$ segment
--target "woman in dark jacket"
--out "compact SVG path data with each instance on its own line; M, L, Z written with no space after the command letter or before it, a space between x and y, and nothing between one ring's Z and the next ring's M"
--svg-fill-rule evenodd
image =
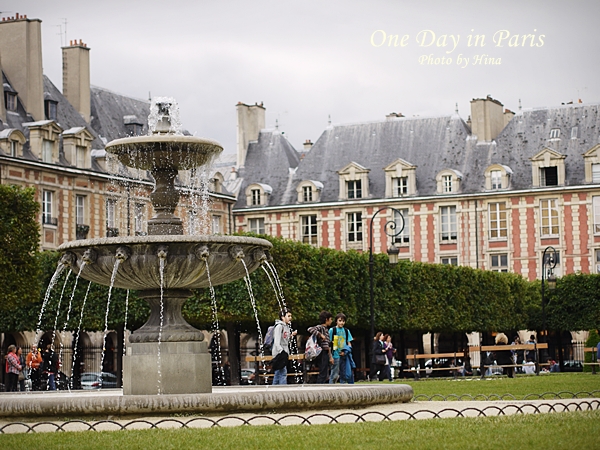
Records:
M496 361L498 365L513 365L514 363L512 359L512 352L509 350L497 350L496 353ZM503 333L499 333L496 337L495 342L497 346L506 345L508 344L508 340L507 336ZM504 367L503 370L508 376L510 378L514 378L514 367Z
M372 366L374 369L371 375L370 379L374 380L377 373L379 381L383 381L386 374L385 369L386 354L385 356L386 348L383 339L384 336L382 332L378 332L373 342L372 355Z

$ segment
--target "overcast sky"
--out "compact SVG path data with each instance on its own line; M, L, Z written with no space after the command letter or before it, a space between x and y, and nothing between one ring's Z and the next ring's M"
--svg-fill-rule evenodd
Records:
M389 112L401 112L406 116L436 116L453 114L457 103L460 115L466 120L470 112L470 100L490 95L515 112L521 99L523 108L554 106L581 98L584 103L600 102L600 33L598 25L600 2L585 0L408 1L308 0L299 1L243 0L160 0L128 1L2 0L2 16L14 16L15 12L42 20L44 71L60 89L62 85L60 46L70 39L82 39L91 49L91 84L133 97L170 96L179 102L183 127L195 135L218 140L229 154L236 151L236 103L265 102L267 127L274 127L276 122L297 150L306 139L316 141L327 125L329 116L333 124L382 120Z

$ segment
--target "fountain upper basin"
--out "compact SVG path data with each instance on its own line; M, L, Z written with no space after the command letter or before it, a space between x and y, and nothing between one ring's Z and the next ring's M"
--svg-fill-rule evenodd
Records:
M107 144L105 148L108 153L115 154L124 165L145 170L154 170L162 168L170 168L176 170L186 170L205 165L213 156L222 152L223 147L215 140L190 136L167 134L155 134L148 136L139 136L117 139Z
M165 259L163 289L192 289L209 287L209 281L206 269L207 263L210 273L210 280L214 286L230 282L244 277L247 273L241 261L243 260L249 273L256 270L263 261L271 259L268 251L273 245L265 239L240 236L186 235L161 235L91 239L69 242L61 245L58 250L65 253L63 259L77 274L85 260L85 266L81 272L82 278L104 285L110 285L111 278L116 261L120 259L119 268L115 275L114 286L125 289L148 290L161 288L160 259Z

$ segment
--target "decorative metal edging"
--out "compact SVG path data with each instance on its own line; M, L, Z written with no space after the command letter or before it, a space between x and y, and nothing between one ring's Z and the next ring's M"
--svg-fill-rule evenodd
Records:
M143 419L138 419L122 424L114 420L103 420L95 422L89 422L78 420L56 423L47 421L36 423L32 425L21 422L8 423L0 427L0 434L13 433L25 433L48 432L44 430L37 430L43 427L54 427L54 432L79 431L115 431L135 429L173 429L173 426L164 427L165 424L176 425L180 428L212 428L234 425L226 422L236 422L236 426L283 425L301 425L376 422L404 420L439 419L457 417L495 417L509 414L536 414L600 410L600 400L592 399L588 401L564 403L512 404L500 406L492 405L481 408L469 407L463 409L453 408L445 408L439 411L424 409L412 412L398 410L387 414L376 411L369 411L361 414L349 412L333 415L322 413L316 413L305 417L299 414L288 414L277 418L266 415L259 415L246 418L235 416L228 416L216 419L198 417L185 421L175 418L168 418L153 422ZM86 426L85 430L71 426ZM12 429L15 427L23 427L22 431ZM203 424L207 426L197 426Z

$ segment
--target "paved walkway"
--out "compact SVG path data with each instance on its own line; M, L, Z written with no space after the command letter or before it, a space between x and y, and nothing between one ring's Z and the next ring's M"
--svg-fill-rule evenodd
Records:
M595 410L600 409L600 399L595 398L579 399L504 401L425 401L380 405L363 408L316 410L280 413L242 413L226 415L180 415L121 419L87 420L52 421L40 422L32 421L13 423L8 420L0 420L0 433L21 433L29 431L40 432L96 430L101 431L128 429L173 428L208 428L216 426L265 425L277 424L282 425L345 423L372 421L397 420L489 416Z

